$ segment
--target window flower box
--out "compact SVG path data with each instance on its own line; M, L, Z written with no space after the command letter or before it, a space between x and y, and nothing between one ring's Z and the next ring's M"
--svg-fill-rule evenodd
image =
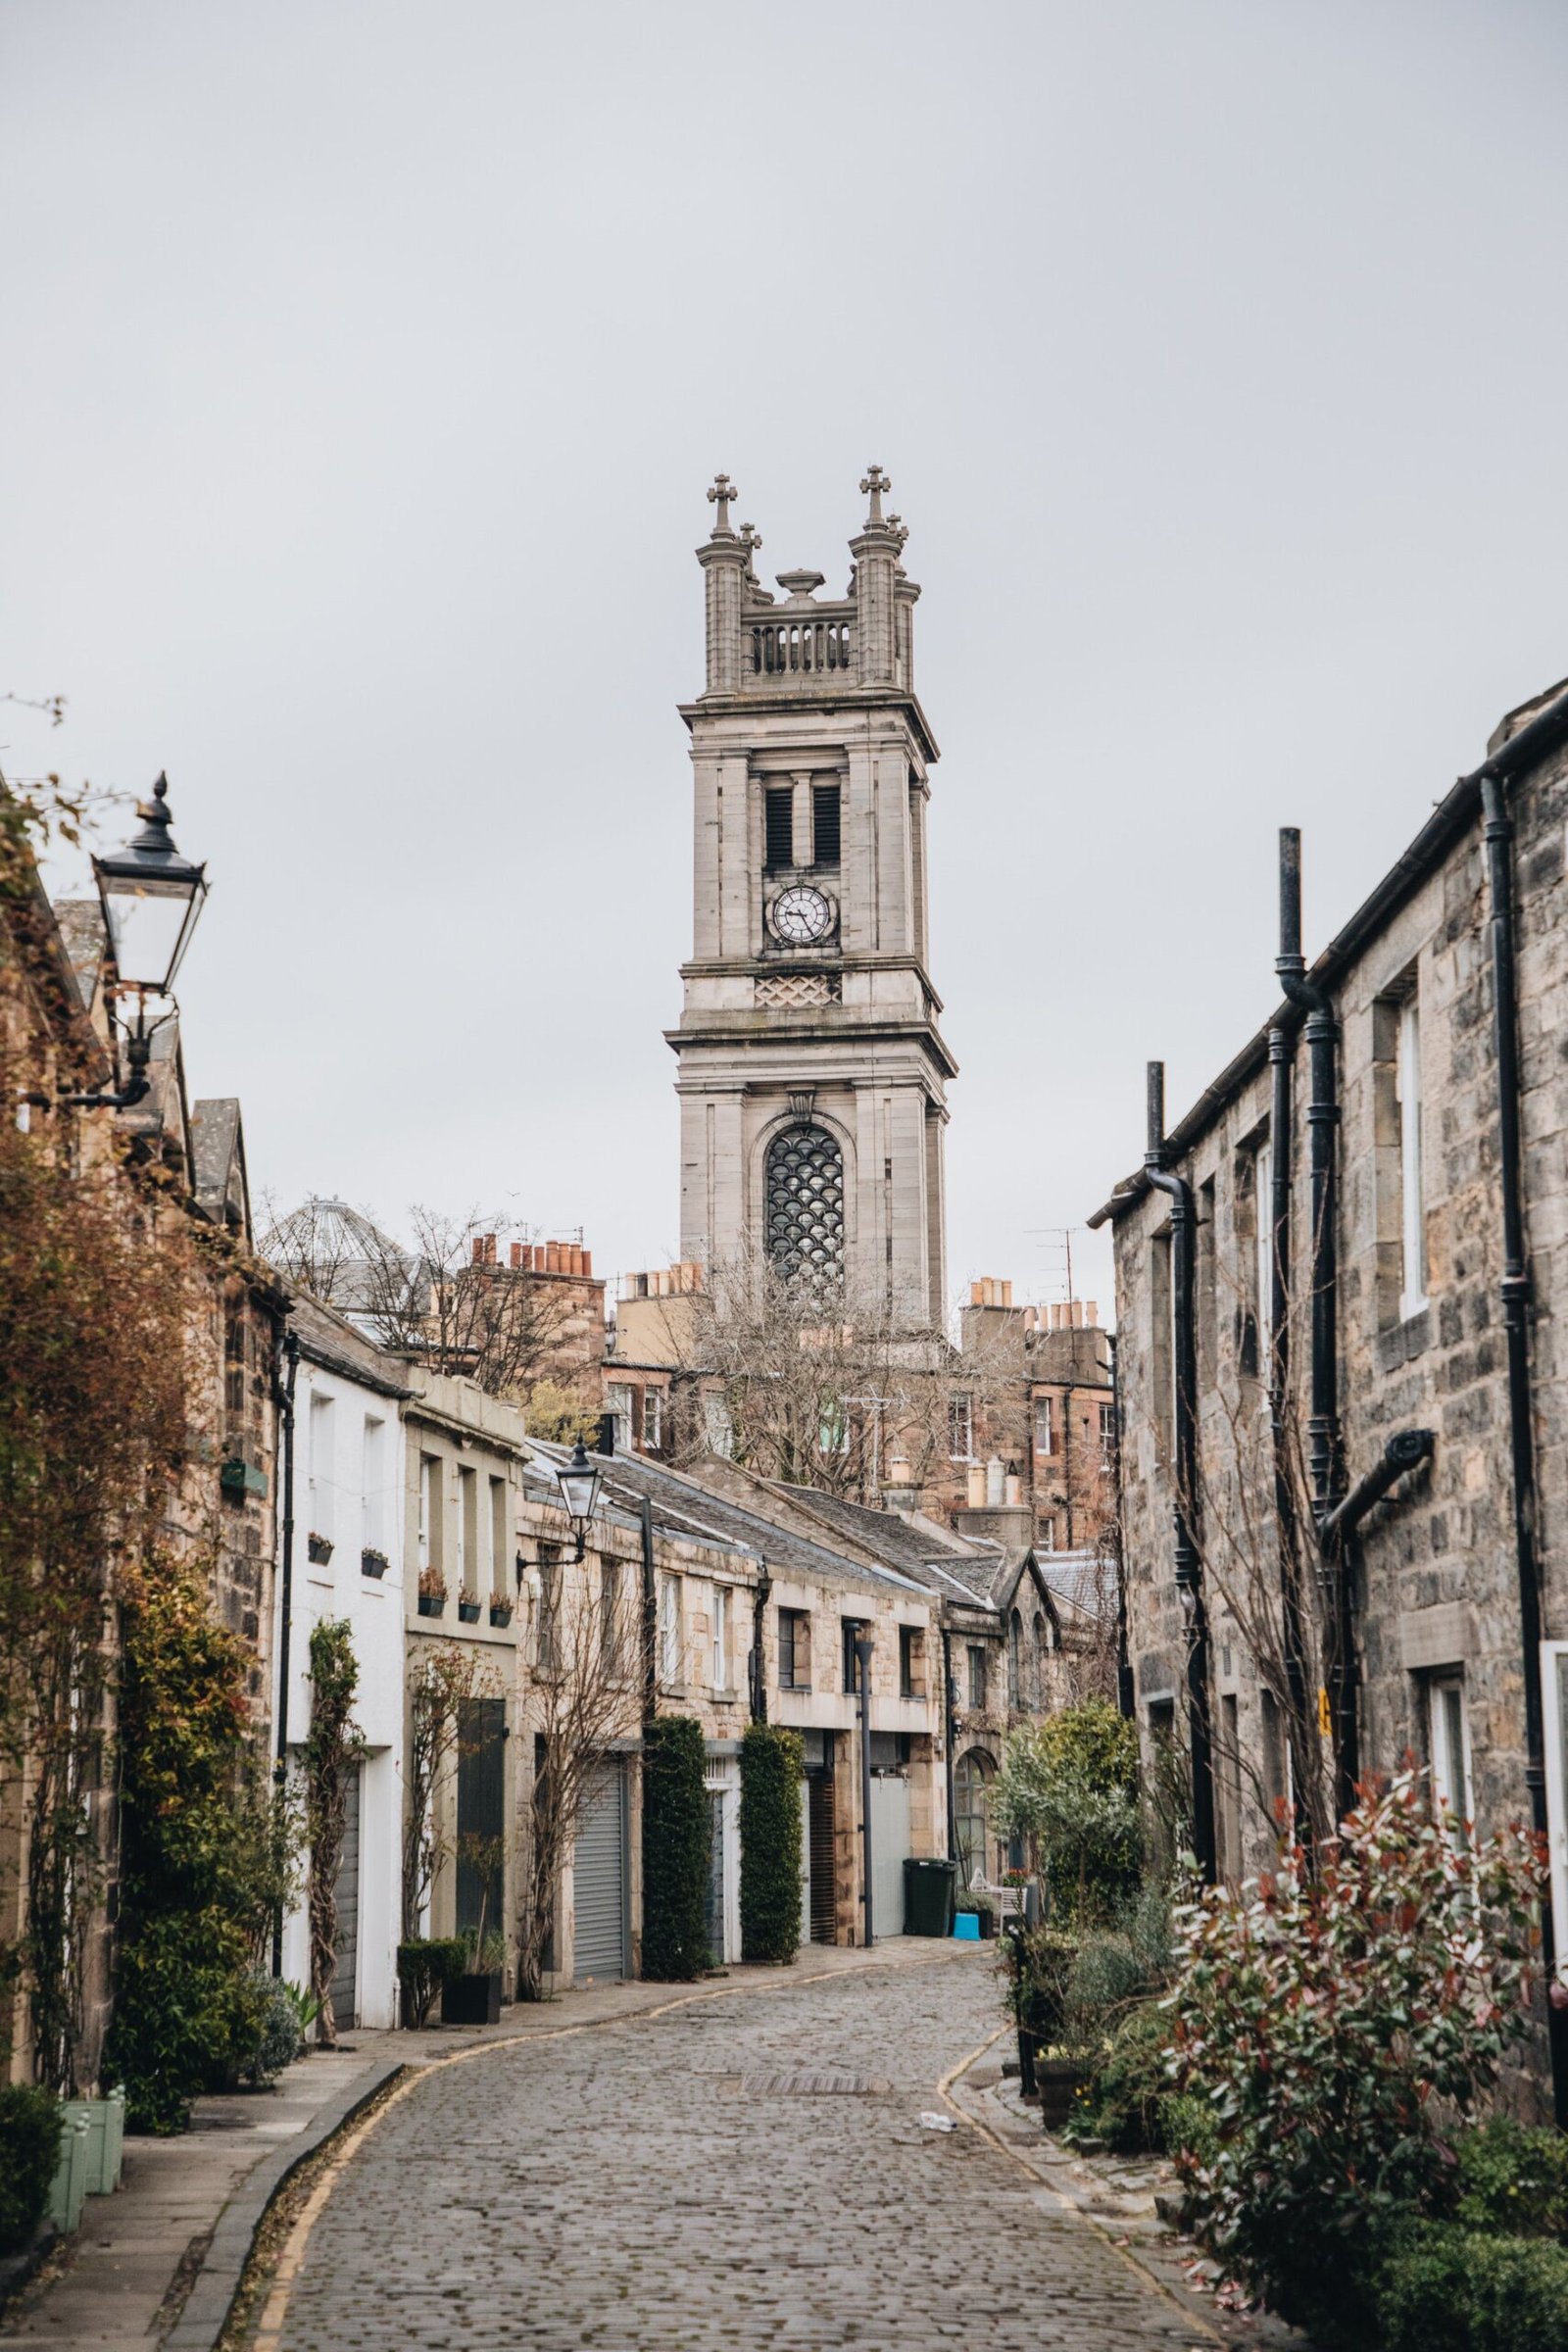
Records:
M308 1556L311 1564L326 1566L330 1563L335 1548L333 1540L312 1531L308 1536Z
M428 1569L421 1572L418 1579L417 1597L417 1613L421 1616L434 1618L444 1615L448 1590L445 1581L437 1571Z
M378 1580L386 1575L389 1564L387 1554L374 1547L366 1546L361 1550L361 1575Z
M477 1592L469 1590L460 1591L458 1609L460 1622L475 1625L479 1620L480 1612L480 1600Z
M489 1608L489 1621L492 1627L505 1628L512 1624L514 1613L514 1605L510 1600L500 1599L492 1599Z

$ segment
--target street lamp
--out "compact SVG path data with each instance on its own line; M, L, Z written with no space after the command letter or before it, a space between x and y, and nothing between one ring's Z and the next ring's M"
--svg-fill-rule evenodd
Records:
M205 868L180 856L172 837L167 775L160 774L150 799L137 805L142 829L120 851L92 860L109 944L111 970L106 983L112 1038L121 996L136 998L134 1024L125 1028L127 1079L121 1091L72 1097L74 1102L126 1108L147 1095L152 1033L170 1016L167 1012L149 1022L147 1001L170 996L207 893Z
M580 1562L584 1556L587 1528L596 1508L602 1477L601 1466L586 1455L583 1442L579 1436L569 1462L556 1471L567 1514L576 1536L575 1559Z

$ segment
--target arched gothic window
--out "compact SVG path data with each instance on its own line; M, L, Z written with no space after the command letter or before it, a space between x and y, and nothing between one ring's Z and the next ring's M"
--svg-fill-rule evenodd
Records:
M844 1164L839 1143L821 1126L808 1124L787 1129L774 1138L767 1151L765 1174L766 1251L775 1270L787 1279L802 1278L815 1288L836 1290L842 1285L844 1266Z

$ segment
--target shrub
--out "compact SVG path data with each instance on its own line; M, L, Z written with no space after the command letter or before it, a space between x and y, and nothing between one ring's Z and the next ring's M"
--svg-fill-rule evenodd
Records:
M20 2252L29 2243L42 2217L57 2166L64 2119L61 2103L52 2091L33 2085L0 2086L0 2256Z
M1217 2128L1218 2150L1187 2168L1203 2229L1220 2255L1290 2316L1320 2329L1356 2310L1379 2228L1431 2202L1446 2167L1432 2116L1435 2098L1466 2114L1494 2079L1501 2058L1528 2028L1525 2001L1543 1862L1535 1839L1515 1828L1471 1848L1457 1844L1427 1810L1419 1776L1407 1772L1382 1791L1368 1788L1312 1879L1298 1848L1277 1874L1236 1891L1211 1888L1177 1917L1185 1961L1171 2008L1183 2086L1207 2100Z
M1446 2201L1454 2220L1467 2229L1516 2236L1568 2237L1568 2136L1554 2130L1533 2129L1500 2115L1456 2139L1453 2180Z
M1568 2339L1568 2248L1537 2238L1494 2235L1443 2224L1410 2224L1392 2233L1371 2286L1372 2329L1360 2340L1377 2342L1384 2352L1561 2352Z
M1026 1838L1039 1855L1054 1920L1063 1925L1105 1919L1135 1893L1142 1846L1138 1794L1137 1730L1103 1699L1093 1698L1009 1734L989 1795L989 1819L995 1836Z
M272 2082L299 2057L304 2046L300 2021L299 1996L293 1987L258 1970L247 1982L244 1994L245 2013L254 2040L248 2055L240 2055L237 2071L242 2078L262 2086Z
M252 1742L246 1689L249 1655L240 1640L208 1618L204 1585L196 1573L164 1564L134 1585L128 1594L121 1714L122 1801L122 1945L106 2069L124 2083L128 2125L164 2134L184 2129L193 2097L214 2082L233 2081L251 2065L258 2044L258 2008L247 1980L290 1886L294 1841L290 1818L265 1788Z
M1171 2022L1168 2014L1156 2003L1145 2003L1124 2017L1069 2119L1068 2137L1095 2136L1118 2153L1159 2152L1169 2146L1167 2110L1173 2105L1171 2058Z
M804 1878L802 1845L801 1782L805 1750L799 1734L780 1726L754 1722L742 1737L740 1766L741 1920L743 1960L754 1965L787 1965L794 1962L800 1942Z
M397 1971L404 1997L404 2022L407 2027L423 2028L444 1984L466 1971L468 1945L465 1936L447 1938L414 1938L398 1945Z
M657 1718L645 1731L643 1764L643 1906L642 1976L653 1981L692 1981L709 1967L707 1901L710 1865L710 1820L702 1727L694 1717L672 1716Z

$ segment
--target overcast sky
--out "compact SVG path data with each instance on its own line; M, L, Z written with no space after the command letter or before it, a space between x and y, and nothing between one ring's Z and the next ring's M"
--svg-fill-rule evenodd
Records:
M931 812L934 974L957 1061L948 1162L953 1277L1010 1273L1021 1297L1061 1296L1060 1228L1079 1224L1140 1154L1144 1059L1166 1056L1173 1117L1272 1006L1274 829L1303 826L1309 950L1339 927L1507 709L1568 672L1565 506L1568 13L1558 0L1124 0L1122 5L531 5L522 0L0 0L0 454L5 548L0 690L70 698L66 726L0 710L4 763L137 791L167 766L180 847L209 860L214 892L181 984L192 1091L242 1097L254 1185L342 1195L396 1224L407 1202L493 1205L552 1233L582 1226L604 1271L666 1262L679 1244L672 1026L690 935L690 767L676 704L701 690L704 487L726 467L772 571L809 564L840 585L867 460L889 467L916 580L919 691L942 750ZM1085 1290L1106 1297L1103 1250L1080 1239Z

